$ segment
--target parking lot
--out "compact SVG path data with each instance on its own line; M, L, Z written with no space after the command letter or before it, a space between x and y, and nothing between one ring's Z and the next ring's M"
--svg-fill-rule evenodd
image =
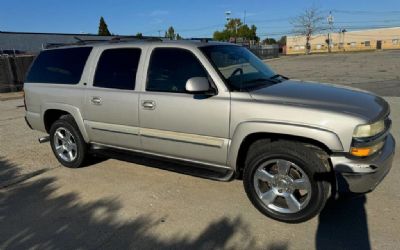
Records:
M397 249L400 244L400 217L397 210L400 205L400 153L398 148L391 172L374 192L354 199L329 204L318 217L302 224L284 224L265 217L255 209L247 198L240 180L222 182L200 177L201 173L190 175L190 167L136 156L128 157L123 153L111 158L102 158L87 167L76 169L62 168L52 154L49 144L38 144L37 139L42 133L31 130L25 125L23 99L0 100L0 249L24 249L28 248L47 249L115 249L124 248L147 249L343 249ZM400 142L400 51L284 57L267 63L279 73L294 78L343 84L372 91L383 96L391 105L393 124L392 132Z

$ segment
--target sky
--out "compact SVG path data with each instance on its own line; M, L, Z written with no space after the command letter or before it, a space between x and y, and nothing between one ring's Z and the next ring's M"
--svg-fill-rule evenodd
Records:
M328 16L331 10L334 18L334 29L344 29L351 30L393 26L400 26L400 0L307 0L288 0L284 1L274 0L192 0L188 1L178 0L163 1L159 0L99 0L95 1L87 0L58 0L0 0L0 31L74 33L97 33L100 15L104 17L110 32L120 35L133 35L140 32L144 35L155 36L162 35L169 26L173 26L178 33L185 38L194 37L212 37L214 30L222 30L226 22L225 11L231 11L231 17L245 19L247 25L255 24L258 28L257 33L261 38L270 37L278 38L282 35L289 34L292 30L291 20L307 8L313 6L319 8L323 16Z

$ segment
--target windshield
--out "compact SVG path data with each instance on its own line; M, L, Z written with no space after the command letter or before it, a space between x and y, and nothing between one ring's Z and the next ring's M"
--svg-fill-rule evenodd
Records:
M280 82L285 79L277 76L279 76L262 61L247 49L243 47L231 45L212 45L199 48L215 66L216 68L224 78L231 88L231 89L239 91L246 91L274 84Z

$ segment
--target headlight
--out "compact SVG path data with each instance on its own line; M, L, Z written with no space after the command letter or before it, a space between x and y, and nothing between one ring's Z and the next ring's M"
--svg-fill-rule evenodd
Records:
M354 131L353 136L354 137L356 138L369 137L376 135L382 132L385 128L385 124L384 120L381 120L377 122L372 124L362 125L357 126Z

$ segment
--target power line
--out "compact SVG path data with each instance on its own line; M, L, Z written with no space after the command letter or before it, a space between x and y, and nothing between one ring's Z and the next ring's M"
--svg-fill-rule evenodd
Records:
M345 14L359 14L363 15L368 14L400 14L400 11L394 10L396 11L371 11L353 10L345 10L333 9L332 12L340 13Z

